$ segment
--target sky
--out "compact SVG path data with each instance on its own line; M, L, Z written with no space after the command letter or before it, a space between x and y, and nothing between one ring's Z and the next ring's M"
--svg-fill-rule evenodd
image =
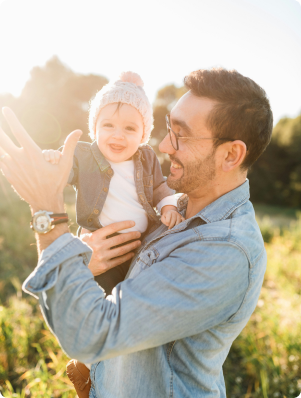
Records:
M93 73L105 76L110 80L116 78L121 71L131 70L140 74L145 84L145 90L152 102L158 90L168 84L182 85L184 76L193 70L220 66L230 69L234 69L251 78L266 90L273 110L275 123L283 116L296 117L301 111L301 0L105 0L0 0L0 93L9 92L18 97L30 75L30 70L35 66L43 66L53 55L57 55L62 62L76 72L86 74Z

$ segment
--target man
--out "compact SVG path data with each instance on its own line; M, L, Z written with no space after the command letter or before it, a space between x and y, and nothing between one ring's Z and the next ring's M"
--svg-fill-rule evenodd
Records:
M67 354L84 362L91 363L91 397L153 398L164 397L226 397L222 367L233 341L245 326L257 303L266 266L266 255L263 242L249 198L247 171L268 145L272 130L272 114L266 94L256 83L234 71L212 69L193 72L184 79L189 91L178 102L167 117L168 134L160 144L160 150L168 154L171 160L171 172L167 180L169 186L186 194L179 200L179 209L186 220L169 231L163 224L148 236L133 260L127 279L113 290L113 294L106 299L85 264L89 262L91 251L83 242L69 234L66 224L59 224L47 234L36 235L41 254L38 266L24 283L25 290L39 297L45 319ZM72 154L80 133L77 131L68 136L60 165L53 166L43 161L41 152L29 137L10 110L6 108L4 114L14 134L24 148L18 149L1 130L1 166L4 173L20 195L31 205L33 214L40 210L63 213L63 190L72 162ZM105 240L104 236L131 225L126 222L97 231L85 239L94 250L90 263L105 269L113 265L109 247L136 237L132 235ZM120 249L119 254L123 255L134 247L132 243Z

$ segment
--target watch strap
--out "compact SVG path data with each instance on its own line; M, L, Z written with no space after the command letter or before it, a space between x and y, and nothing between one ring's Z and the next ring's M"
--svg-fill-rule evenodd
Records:
M69 218L67 213L60 213L56 214L50 214L51 219L53 219L54 220L50 223L53 225L56 225L62 223L68 222Z

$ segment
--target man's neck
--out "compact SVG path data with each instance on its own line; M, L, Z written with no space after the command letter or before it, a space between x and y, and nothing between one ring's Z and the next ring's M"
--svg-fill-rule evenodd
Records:
M246 178L246 173L238 175L229 182L226 178L224 182L223 180L213 182L209 185L198 190L188 193L188 202L186 212L186 219L191 218L202 210L207 206L215 201L220 197L233 190L237 188L245 182Z

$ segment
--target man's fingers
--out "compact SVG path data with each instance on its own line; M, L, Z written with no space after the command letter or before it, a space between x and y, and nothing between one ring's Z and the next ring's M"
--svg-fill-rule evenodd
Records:
M62 153L64 161L63 159L64 164L65 163L68 163L73 157L74 151L77 144L81 135L82 135L82 131L80 130L75 130L67 136Z
M121 256L136 249L137 248L141 245L141 241L137 240L137 241L129 243L129 244L113 249L111 249L109 253L111 259L112 258L113 258Z
M131 240L135 240L140 238L141 234L137 231L133 231L133 232L117 234L119 235L111 237L105 240L107 244L106 247L110 248L115 246L124 244Z
M5 133L0 127L0 144L4 151L12 156L14 155L12 154L16 154L19 149Z
M134 257L134 253L128 253L124 255L113 259L106 262L108 266L108 269L114 268L114 267L119 265L130 259Z
M99 229L92 233L97 237L97 239L105 238L106 237L116 232L118 232L135 226L135 222L133 221L123 221L115 223L114 223L107 226ZM129 233L125 233L121 235L126 235ZM134 239L132 238L128 238L127 240ZM115 243L115 245L117 244L119 243ZM109 239L114 239L112 238L111 238Z
M4 107L3 109L2 107L2 112L6 120L10 127L12 132L18 141L22 146L25 150L31 150L35 149L40 151L40 149L37 145L32 139L26 131L14 113L10 108L6 107Z

